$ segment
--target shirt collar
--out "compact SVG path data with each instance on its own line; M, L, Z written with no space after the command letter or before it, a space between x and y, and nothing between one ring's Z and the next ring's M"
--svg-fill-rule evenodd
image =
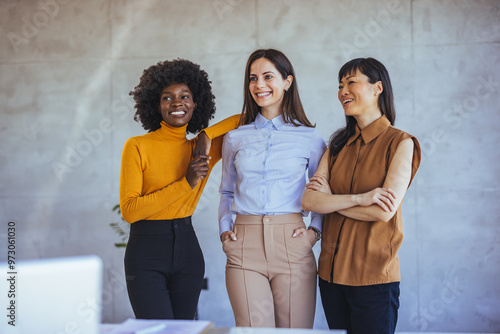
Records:
M347 145L351 144L353 141L357 139L360 134L363 139L364 143L368 143L374 139L384 131L391 125L390 122L385 115L383 115L362 130L359 129L358 125L356 125L355 134L348 139Z
M266 119L261 113L258 113L255 120L255 125L256 129L260 130L262 128L269 122L277 129L280 130L285 124L284 120L282 115L279 115L274 118L270 120Z

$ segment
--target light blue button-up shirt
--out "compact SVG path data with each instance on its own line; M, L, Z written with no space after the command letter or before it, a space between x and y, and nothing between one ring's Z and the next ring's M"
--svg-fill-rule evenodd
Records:
M254 122L242 126L225 134L222 152L222 177L220 189L219 224L220 234L233 228L233 219L235 214L258 215L270 215L298 213L306 217L309 213L302 210L301 201L305 186L307 169L309 177L313 177L326 146L319 130L310 127L293 125L285 123L281 115L269 121L259 113ZM311 225L317 228L321 231L324 214L311 213Z

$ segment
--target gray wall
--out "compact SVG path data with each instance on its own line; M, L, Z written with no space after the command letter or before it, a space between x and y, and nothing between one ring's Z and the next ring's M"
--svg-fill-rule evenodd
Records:
M316 122L325 139L345 121L337 97L337 72L341 65L353 57L372 56L383 62L391 73L398 114L396 126L417 136L423 148L422 164L404 202L405 241L400 252L402 276L399 331L500 331L500 224L499 142L500 138L500 0L440 0L338 1L260 0L152 1L97 0L81 1L57 0L27 1L0 0L0 215L2 223L0 260L5 260L7 221L17 222L18 259L55 257L95 253L104 259L103 321L120 322L132 315L123 281L123 249L113 247L120 239L108 224L120 218L110 210L117 203L121 148L128 137L145 133L132 118L134 111L128 93L137 83L143 69L159 61L179 57L198 62L210 75L217 100L217 121L241 111L243 72L248 55L258 47L277 47L286 53L294 64L301 95L310 120ZM213 320L218 327L234 324L224 284L225 258L218 239L217 224L218 189L220 166L216 167L193 218L205 254L209 289L201 293L200 318ZM322 307L318 302L316 328L326 328Z

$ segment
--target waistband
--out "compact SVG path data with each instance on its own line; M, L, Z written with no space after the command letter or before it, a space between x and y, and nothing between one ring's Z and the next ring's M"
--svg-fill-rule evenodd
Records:
M295 224L303 222L303 218L302 214L298 213L291 213L293 214L273 215L266 215L262 216L258 215L242 215L238 214L235 220L235 224L242 225L270 224Z
M130 227L130 235L154 235L169 234L187 232L194 231L191 219L191 215L187 217L168 220L142 220L132 223Z

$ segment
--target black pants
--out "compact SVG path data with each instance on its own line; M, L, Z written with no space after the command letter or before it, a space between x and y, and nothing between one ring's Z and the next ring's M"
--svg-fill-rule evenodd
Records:
M145 220L136 222L131 225L130 235L125 254L125 270L128 294L136 319L187 319L191 320L195 317L198 301L202 286L205 266L202 252L191 222L191 217L170 220Z
M319 278L319 284L321 297L324 311L330 329L342 329L347 330L348 334L394 334L397 322L399 303L399 282L362 286L348 286L331 283Z

